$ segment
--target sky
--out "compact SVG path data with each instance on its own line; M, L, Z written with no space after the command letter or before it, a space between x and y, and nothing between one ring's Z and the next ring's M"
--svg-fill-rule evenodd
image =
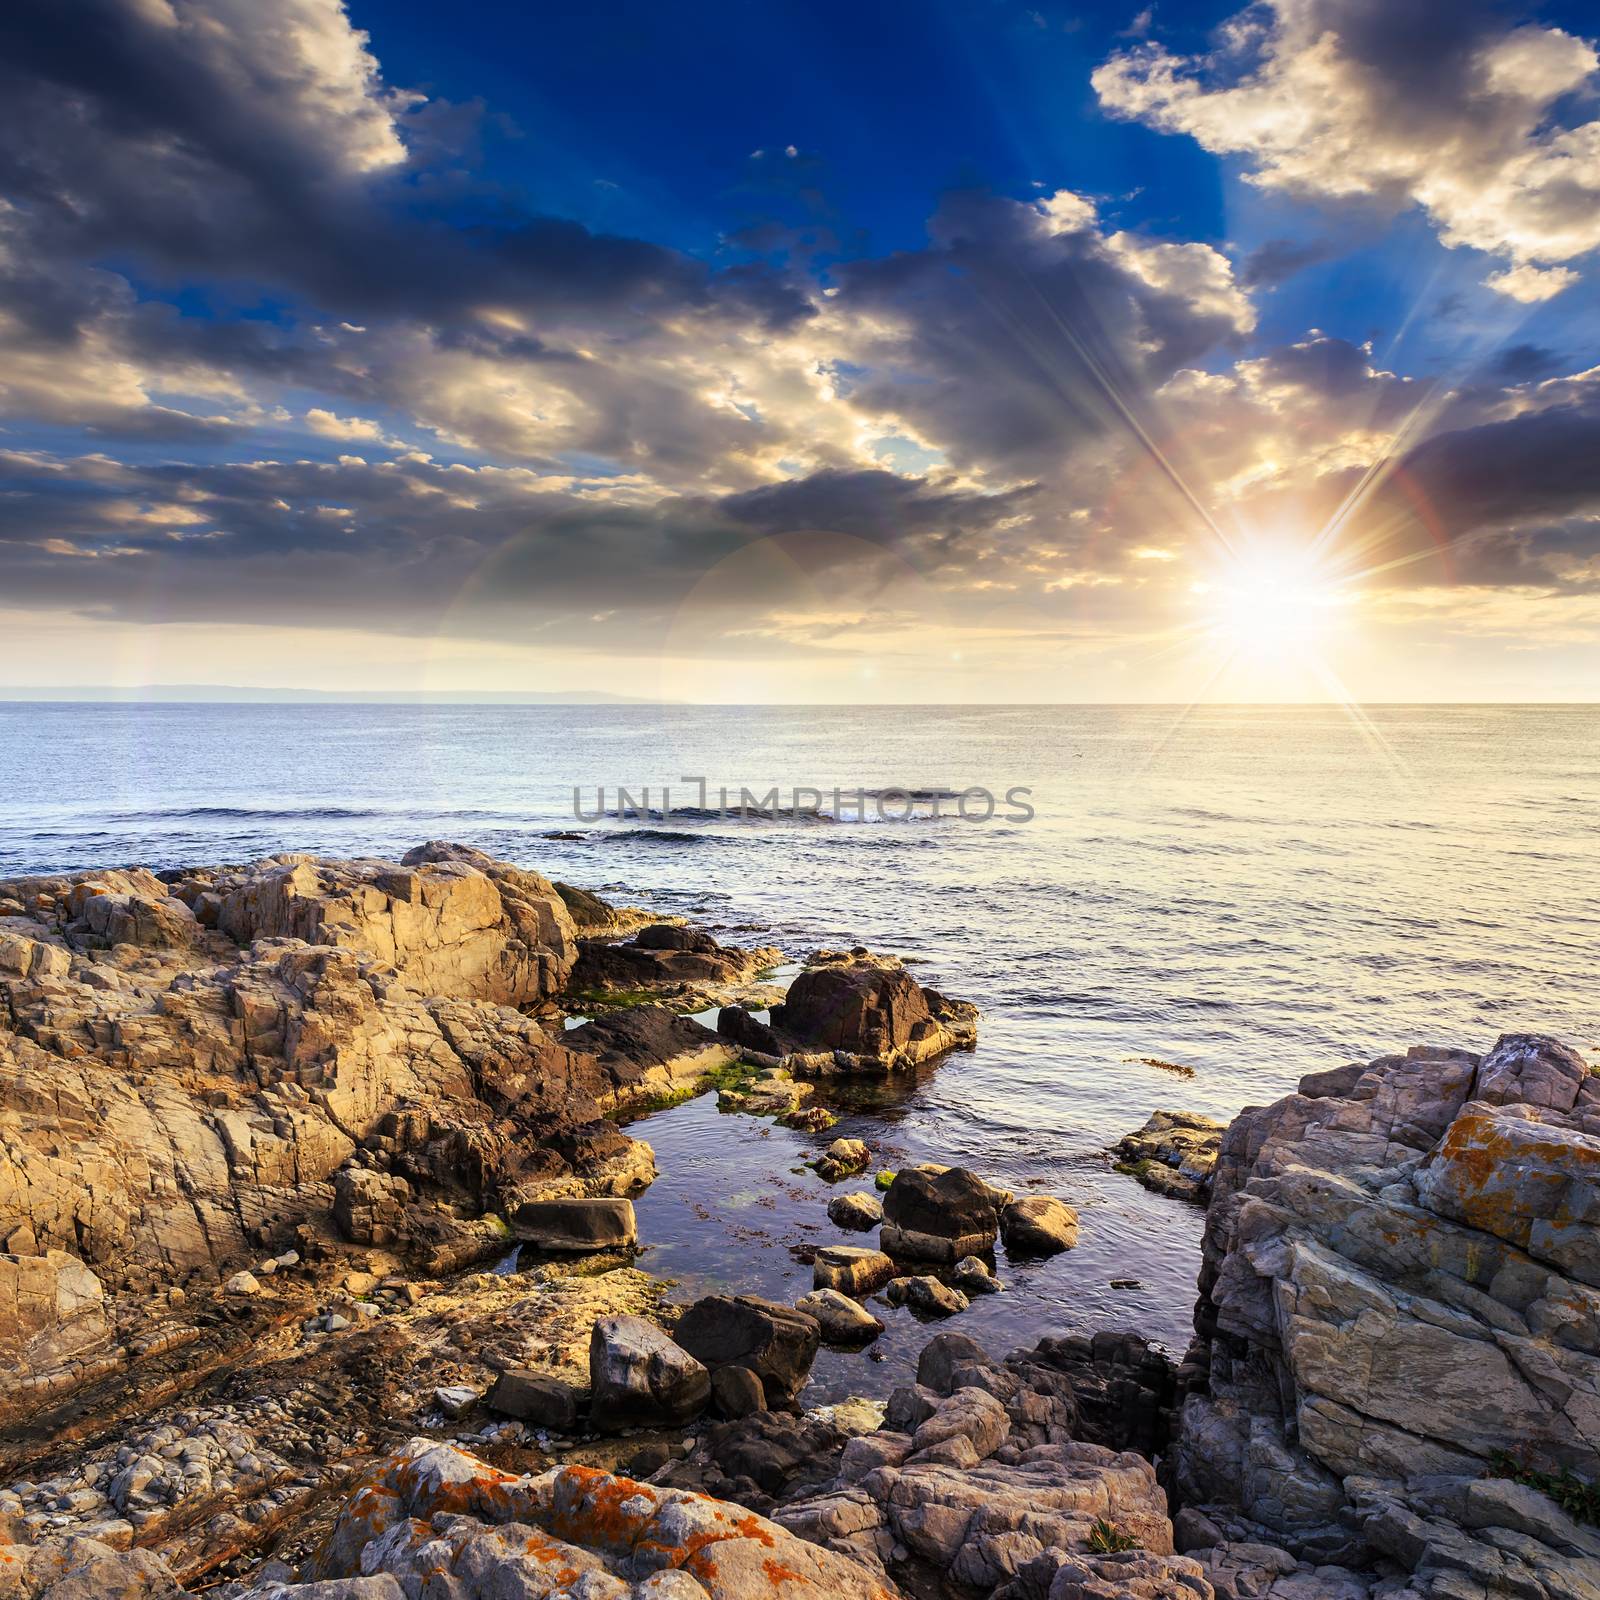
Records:
M589 0L583 7L472 0L14 0L0 11L0 686L231 684L340 690L602 692L707 702L1600 700L1600 27L1592 6L1396 0L1065 5L1007 0Z

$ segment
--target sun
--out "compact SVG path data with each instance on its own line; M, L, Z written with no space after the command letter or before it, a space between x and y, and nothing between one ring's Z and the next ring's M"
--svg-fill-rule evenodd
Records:
M1356 591L1302 553L1263 552L1233 558L1208 577L1191 585L1202 632L1229 661L1274 666L1314 664L1335 637L1351 627Z

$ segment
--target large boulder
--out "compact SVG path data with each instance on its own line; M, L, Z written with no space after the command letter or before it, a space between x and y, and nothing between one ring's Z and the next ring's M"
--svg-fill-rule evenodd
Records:
M1005 1205L1000 1215L1000 1230L1009 1255L1051 1255L1070 1249L1076 1244L1078 1235L1078 1212L1056 1197L1030 1194Z
M884 1224L880 1233L881 1247L894 1257L953 1264L965 1256L990 1252L998 1234L1000 1209L1010 1198L967 1169L954 1167L941 1170L910 1168L899 1170L884 1197Z
M813 1262L814 1286L819 1289L834 1289L853 1297L869 1294L887 1284L896 1274L895 1264L889 1256L880 1250L851 1246L825 1246L816 1251Z
M964 1002L952 1001L918 984L897 960L856 950L847 954L821 951L792 983L782 1004L771 1009L771 1027L777 1034L794 1041L796 1050L835 1054L831 1065L885 1070L912 1065L976 1040L976 1008ZM812 1065L827 1071L827 1061Z
M745 1508L579 1466L565 1466L524 1478L496 1469L450 1445L418 1438L370 1470L340 1512L305 1576L323 1581L390 1576L403 1594L518 1597L581 1595L588 1600L896 1600L896 1591L875 1563L817 1547ZM324 1591L355 1597L354 1588Z
M754 1296L709 1295L695 1302L683 1315L673 1335L680 1346L710 1370L734 1364L749 1369L761 1379L769 1406L792 1404L804 1386L818 1350L820 1331L817 1320L802 1311Z
M1230 1540L1280 1545L1299 1560L1394 1566L1409 1577L1406 1594L1441 1600L1470 1592L1545 1597L1600 1591L1600 1540L1505 1478L1510 1457L1531 1483L1600 1476L1600 1254L1594 1245L1600 1165L1600 1082L1557 1040L1514 1034L1481 1059L1465 1052L1423 1048L1305 1079L1298 1094L1240 1114L1224 1137L1207 1221L1195 1350L1189 1363L1175 1470L1183 1499Z
M597 1430L610 1431L629 1427L684 1423L704 1411L710 1396L710 1378L706 1367L649 1321L637 1316L623 1315L598 1319L591 1332L589 1361L592 1423Z
M551 1253L584 1253L629 1248L637 1242L636 1218L631 1200L618 1197L581 1197L523 1202L512 1211L509 1221L512 1233L521 1242Z

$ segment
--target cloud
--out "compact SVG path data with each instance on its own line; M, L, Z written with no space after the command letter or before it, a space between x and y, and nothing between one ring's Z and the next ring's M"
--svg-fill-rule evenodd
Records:
M384 442L386 438L378 424L362 417L342 418L323 408L313 407L306 412L305 420L310 429L314 432L327 437L345 440L364 440Z
M1055 474L1075 452L1112 434L1125 434L1153 388L1182 366L1236 340L1254 326L1254 310L1222 255L1205 244L1167 242L1101 229L1094 205L1066 191L1033 204L970 190L947 196L930 223L928 248L838 267L838 295L827 304L828 325L850 366L841 370L840 392L851 406L943 451L952 463L1021 478Z
M1511 257L1511 267L1488 278L1489 286L1523 301L1545 300L1575 279L1565 266L1600 247L1600 120L1561 114L1574 97L1595 87L1600 58L1592 44L1560 29L1531 23L1507 29L1492 6L1471 2L1446 9L1429 0L1269 0L1225 23L1215 51L1185 58L1154 42L1115 54L1091 75L1102 104L1110 113L1194 137L1207 151L1243 156L1256 185L1316 199L1372 201L1387 207L1419 206L1447 244Z

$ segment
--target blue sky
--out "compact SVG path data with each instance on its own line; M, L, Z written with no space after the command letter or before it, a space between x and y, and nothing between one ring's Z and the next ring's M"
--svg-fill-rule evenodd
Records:
M0 32L0 680L159 681L655 690L693 699L1015 698L1019 681L1063 698L1593 698L1600 685L1600 70L1587 8L1342 0L1150 7L990 3L455 5L339 0L20 0Z

